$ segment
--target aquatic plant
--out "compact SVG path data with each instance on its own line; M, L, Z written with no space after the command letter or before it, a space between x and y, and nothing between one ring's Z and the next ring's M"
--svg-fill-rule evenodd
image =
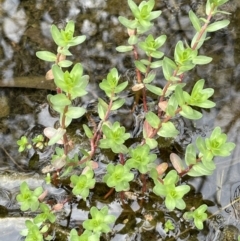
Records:
M142 183L142 192L147 195L146 183L148 179L152 179L154 184L152 189L155 194L163 198L166 208L170 211L187 209L184 197L192 188L183 182L182 177L186 175L196 177L212 174L216 167L213 158L217 156L229 156L236 145L227 141L227 136L221 132L220 127L216 127L208 138L197 137L196 143L191 143L186 147L184 161L175 153L171 153L170 158L171 164L163 163L158 163L158 155L154 153L158 145L159 138L176 138L180 133L172 119L181 117L193 120L201 119L202 115L200 108L213 108L216 104L209 99L215 93L213 88L204 88L205 81L201 79L195 83L191 93L185 90L184 76L197 65L204 65L210 63L213 59L207 56L199 55L199 49L208 38L208 34L223 28L229 24L229 20L222 20L211 23L212 17L221 11L217 9L228 0L207 0L206 7L206 18L199 18L193 11L189 11L189 18L196 32L189 44L179 40L176 44L173 58L166 57L161 49L167 39L167 35L161 35L155 38L153 34L145 35L153 26L153 20L161 16L161 11L153 11L155 0L143 1L137 6L133 0L128 0L128 4L133 16L133 21L120 15L119 20L127 29L129 36L127 45L117 46L117 52L133 52L137 80L132 89L136 96L133 111L137 105L144 112L142 126L142 138L130 146L126 141L132 137L119 122L110 122L111 112L120 109L125 103L125 99L120 96L128 85L128 81L122 81L116 68L112 68L98 86L106 93L106 98L98 98L98 113L99 121L90 120L91 125L83 124L84 132L90 143L89 149L80 149L81 158L76 154L72 157L70 152L74 144L69 138L67 131L73 120L84 116L88 110L84 107L74 106L74 100L87 94L87 87L89 76L84 75L83 67L79 62L69 71L63 69L74 64L65 58L72 55L68 48L82 43L86 39L85 35L74 37L74 22L70 20L64 30L59 30L54 24L51 29L52 38L58 47L56 54L48 51L40 51L35 54L41 59L55 63L46 75L46 79L53 79L56 86L56 94L47 95L49 104L59 115L59 127L45 127L44 136L48 139L47 145L57 145L51 160L54 172L47 174L46 181L50 182L68 176L70 180L69 185L72 189L72 194L85 200L89 197L91 190L96 184L96 172L97 164L94 160L97 151L104 153L104 149L109 149L117 157L107 165L105 174L102 180L111 189L105 196L110 196L113 190L117 192L129 191L131 182L135 176L140 175ZM34 212L37 208L40 212L32 222L26 221L27 232L21 233L29 240L51 239L50 230L50 225L55 222L54 213L64 207L66 200L51 207L44 203L44 195L40 198L43 189L30 190L25 182L20 187L21 192L17 197L23 211L30 209ZM110 232L116 218L109 213L106 205L100 211L94 205L90 210L91 218L83 222L83 232L72 229L70 233L70 241L76 241L85 240L98 241L102 233ZM207 218L207 205L204 204L191 211L185 213L185 219L194 220L194 225L199 229L203 229L203 223ZM45 145L45 139L41 136L29 141L24 135L17 143L19 147L19 152L32 147L41 148ZM161 89L157 84L155 69L161 69L166 80L165 86ZM151 108L147 98L149 92L154 95L155 107ZM173 229L173 225L168 220L165 224L166 232ZM139 49L146 54L140 60ZM142 104L138 102L141 94Z

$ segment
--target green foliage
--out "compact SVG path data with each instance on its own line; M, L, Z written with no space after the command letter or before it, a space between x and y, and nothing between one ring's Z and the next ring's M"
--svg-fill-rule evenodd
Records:
M104 135L104 139L101 139L100 142L99 147L104 149L109 148L115 153L127 153L128 151L127 147L124 145L122 144L126 141L125 140L129 139L130 135L129 133L125 133L125 128L120 126L120 123L118 122L114 122L113 125L108 126L110 125L105 124L102 126L102 130Z
M75 98L83 96L87 94L86 87L88 83L89 76L87 75L83 75L83 68L81 64L77 63L70 72L66 71L64 73L57 65L53 65L52 69L54 77L54 81L57 87L58 87L63 91L69 95L70 96L66 96L62 101L61 98L62 96L63 99L63 95L60 95L60 97L57 96L56 98L59 98L61 105L66 105L70 104L67 100L67 99L74 100ZM56 103L58 101L56 101L52 103Z
M148 172L152 167L153 163L157 158L157 155L155 154L150 154L150 148L149 146L145 144L146 145L135 147L137 148L131 149L130 148L129 154L131 157L131 158L127 160L126 164L130 169L133 168L137 169L139 172L144 174Z
M155 41L152 35L148 35L144 42L141 42L138 44L141 49L145 51L146 55L149 56L156 58L162 58L164 54L163 52L158 51L158 50L165 42L167 37L165 36L167 35L163 35L159 36Z
M126 28L131 29L137 29L138 34L139 33L143 33L149 30L153 25L152 20L160 16L161 12L162 11L152 11L155 4L155 0L143 1L137 6L132 0L128 0L128 4L132 12L135 19L133 20L129 20L126 18L121 16L120 15L119 20Z
M111 69L107 76L107 79L103 79L103 80L99 85L100 88L105 91L106 95L110 98L111 98L113 94L116 94L123 91L126 87L128 83L126 81L120 84L118 84L120 76L119 77L118 72L116 68L112 68L114 69Z
M73 37L73 36L75 29L75 24L73 21L69 21L66 26L65 29L66 30L60 30L54 25L52 25L51 30L52 37L55 43L59 46L64 48L78 45L85 41L86 37L85 35L81 36Z
M145 174L154 180L153 192L165 199L165 204L168 210L173 211L177 208L181 210L185 209L186 205L183 199L184 195L190 191L190 186L180 183L183 175L196 176L211 175L216 167L213 158L217 156L228 156L235 147L235 143L227 142L227 136L223 134L220 127L215 128L209 138L197 137L196 146L192 143L187 146L184 161L177 154L171 153L170 158L174 170L168 171L168 163L155 164L158 157L154 152L158 146L157 137L172 138L178 137L179 133L172 120L180 115L188 119L196 120L202 117L202 112L193 108L213 108L216 104L208 99L215 93L212 88L203 89L205 80L201 79L196 82L190 94L184 88L183 77L197 65L209 64L212 59L206 56L199 55L199 49L208 38L208 34L223 28L229 24L229 20L222 20L211 23L211 17L218 13L226 13L217 9L228 0L208 0L206 6L207 18L199 18L193 11L189 11L189 18L196 32L189 44L179 40L176 44L173 58L167 57L160 50L167 38L164 34L155 38L152 34L146 34L153 26L152 20L160 16L161 11L153 11L155 2L154 0L143 1L137 6L133 0L128 0L128 4L134 18L126 18L120 15L119 20L128 30L129 37L126 45L117 47L117 51L122 52L133 51L136 70L137 82L131 89L136 92L136 104L140 95L143 106L143 112L142 139L128 149L125 142L130 138L130 134L125 132L125 127L118 122L110 123L109 118L111 112L119 109L124 105L125 101L122 94L128 85L128 81L121 81L120 76L116 68L112 68L98 86L105 92L107 99L98 97L98 116L100 120L98 124L90 119L92 125L82 124L84 131L90 143L90 150L80 147L81 157L79 161L79 153L71 154L72 143L67 134L67 130L73 119L78 119L86 113L86 109L75 105L74 100L87 94L86 88L90 77L85 75L81 63L76 63L71 70L65 71L61 68L70 67L73 63L65 58L72 55L68 48L82 43L86 39L85 35L74 37L75 26L73 21L69 21L64 30L60 30L53 24L51 28L52 37L57 46L57 53L46 51L40 51L35 54L41 59L54 63L48 74L53 75L57 93L47 95L48 103L59 115L59 128L48 127L44 128L44 135L49 139L48 145L62 145L55 148L51 161L54 170L60 172L52 176L54 180L58 178L69 177L73 195L80 196L85 200L89 197L90 189L94 188L96 181L94 170L98 165L94 156L100 149L111 149L115 154L119 154L119 164L108 163L103 180L107 185L118 192L130 190L130 183L134 178L132 168L136 169L141 175L141 180L146 180ZM49 228L56 220L53 210L57 211L63 207L62 202L50 207L43 201L45 194L40 186L32 192L24 181L20 188L20 194L16 196L23 212L29 209L36 212L37 208L41 212L34 218L34 222L26 221L26 229L21 233L28 240L49 240L53 238L48 234ZM110 224L113 224L116 218L112 215L108 215L108 208L104 207L100 210L93 206L90 210L91 218L83 222L84 231L80 236L74 228L70 234L70 241L99 241L102 233L110 232ZM198 230L203 228L203 223L207 218L207 205L203 205L194 211L185 213L185 218L193 221ZM18 142L19 152L32 147L42 148L46 145L44 136L40 135L32 139L32 145L24 135ZM160 88L156 78L156 70L161 67L166 82L165 86ZM164 226L165 233L175 228L171 221L167 220ZM154 104L148 103L147 96L150 92L155 95ZM75 175L74 168L84 168L80 175ZM49 184L52 179L48 172L46 180ZM145 58L139 56L139 48L145 54ZM143 192L147 184L143 181ZM38 204L40 198L42 203Z
M179 176L178 176L176 171L172 169L166 176L163 180L163 183L159 182L158 180L154 180L155 184L153 191L156 195L161 195L159 196L165 197L165 204L168 209L168 210L172 211L176 208L180 209L181 210L185 209L186 205L183 199L182 199L184 195L190 191L190 186L187 185L175 186L179 180Z
M18 194L16 198L17 200L21 205L21 207L20 207L22 211L27 211L25 210L31 209L31 211L35 211L38 209L39 205L39 203L38 198L43 191L42 187L39 187L37 188L33 191L30 190L26 182L23 182L20 187L20 194Z
M19 146L19 147L18 151L21 152L25 150L26 149L31 149L32 147L31 143L30 145L26 136L22 136L20 140L17 141L17 143Z
M92 233L91 231L87 230L86 230L79 236L76 230L77 229L72 229L70 233L70 241L99 241L100 237L100 233Z
M43 223L47 221L51 222L49 223L54 223L56 221L56 217L51 211L51 210L48 205L44 204L45 203L40 203L40 206L39 207L42 212L35 217L34 219L34 223Z
M22 231L21 234L21 235L26 236L25 241L43 241L44 239L43 240L43 235L39 229L40 226L29 220L28 219L25 223L25 224L27 228L27 229Z
M94 174L92 170L88 170L86 173L79 175L81 176L73 175L71 177L71 185L73 186L73 190L72 191L74 195L79 195L84 199L86 199L89 195L89 189L93 188L95 184L96 180L93 178Z
M202 230L203 228L203 223L207 218L207 214L205 213L208 207L206 204L204 204L202 205L193 211L187 212L184 214L184 218L188 220L192 220L193 218L195 226L199 229Z
M134 176L134 174L130 172L130 169L125 165L117 164L115 167L111 162L107 167L107 174L103 177L103 181L110 187L114 187L117 192L124 191L128 191L130 187L129 182L133 180Z
M169 218L166 223L165 221L164 227L164 231L167 232L168 232L175 229L175 227L171 220Z
M116 219L115 216L111 215L108 214L108 208L105 206L99 210L95 207L93 207L90 209L91 219L85 220L83 223L83 227L87 230L91 231L97 234L100 233L107 233L111 231L110 227L108 226L111 224L113 224Z

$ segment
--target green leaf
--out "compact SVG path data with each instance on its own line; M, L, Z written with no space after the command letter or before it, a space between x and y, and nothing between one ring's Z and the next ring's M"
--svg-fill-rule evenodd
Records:
M139 10L137 6L134 2L135 1L129 0L128 1L128 3L129 7L136 18L137 17L139 16Z
M197 42L197 40L199 36L200 33L198 32L195 34L191 42L191 48L193 48L196 42L198 43L197 44L195 48L197 50L202 46L205 40L209 39L210 38L206 38L207 34L206 30L201 36L201 37Z
M86 36L84 35L80 36L78 36L71 39L68 43L69 48L71 46L81 45L79 44L83 43L86 39Z
M68 111L64 114L68 117L72 119L76 119L84 115L86 111L86 109L82 107L76 107L70 106L69 108L68 106Z
M200 21L196 15L191 9L189 12L189 17L193 26L197 32L201 30L201 25Z
M185 103L185 101L182 88L178 85L175 89L175 95L177 102L179 106L183 106Z
M63 60L59 62L58 61L58 65L63 68L65 68L69 67L74 63L71 61L67 60Z
M207 175L212 175L213 171L214 170L209 170L202 164L204 163L200 163L200 162L196 164L195 164L190 171L188 171L187 175L191 176L196 177Z
M196 120L202 118L202 114L199 112L193 109L189 106L185 105L182 106L182 111L179 112L179 114L186 118Z
M66 129L60 128L56 129L54 130L56 130L54 134L51 138L48 143L48 146L56 144L63 136L66 132Z
M140 72L145 73L146 73L147 68L146 67L142 62L138 61L134 61L134 63L136 67Z
M58 46L63 47L66 45L64 39L63 41L62 36L60 32L56 26L54 25L52 25L51 28L51 34L54 41Z
M172 75L173 75L173 71L177 68L176 64L170 59L166 57L164 57L163 62L162 69L163 67L163 72L165 79L169 81L170 80Z
M179 133L179 131L177 130L172 122L168 121L167 123L163 123L161 128L158 132L157 134L160 136L165 137L176 137Z
M115 89L114 93L118 93L123 91L127 86L128 85L128 81L126 81L118 85L117 86Z
M158 60L160 61L155 61L150 64L150 68L154 69L152 68L158 68L162 66L162 60Z
M162 94L162 89L153 85L149 84L145 84L145 87L151 92L159 96L163 95Z
M117 49L116 50L119 52L128 52L133 50L133 46L119 46L115 48Z
M147 84L151 83L154 79L156 75L156 72L152 70L152 71L149 72L146 78L144 78L143 83Z
M200 55L196 57L191 61L195 64L202 65L210 63L212 60L212 58L211 57L203 56Z
M146 119L150 125L152 127L156 129L158 128L160 124L160 120L158 116L154 113L150 111L148 113L147 111L146 118Z
M135 35L131 35L128 40L128 44L130 45L134 45L137 44L138 40L138 37Z
M127 18L120 16L118 18L119 22L127 28L132 29L133 29L137 28L138 24L138 22L136 21L128 20Z
M124 103L125 103L125 99L119 99L115 101L114 101L112 105L111 110L116 110L120 108L120 106L121 108Z
M53 105L60 106L66 106L71 104L71 102L67 97L65 94L61 93L62 94L57 94L50 97L50 101Z
M218 30L224 28L229 25L230 21L225 19L225 20L218 21L211 24L207 27L206 31L209 32L213 32Z
M145 140L147 145L151 148L149 149L154 149L158 146L158 142L154 139L150 138L146 138Z
M196 151L193 144L189 144L186 149L185 157L185 161L188 166L195 164L196 164Z
M103 119L106 113L108 108L108 104L103 100L100 98L98 98L98 111L100 112L98 112L101 119Z
M93 136L93 134L89 127L85 124L83 124L83 128L86 135L90 140Z
M36 56L40 59L44 60L45 61L51 62L55 62L57 57L56 55L48 51L38 51L37 53L36 51Z

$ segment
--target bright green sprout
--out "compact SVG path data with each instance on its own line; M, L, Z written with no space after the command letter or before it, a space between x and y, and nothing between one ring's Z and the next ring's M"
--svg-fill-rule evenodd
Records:
M114 187L117 192L130 190L129 189L130 187L129 182L133 180L134 176L134 174L130 172L130 169L125 165L117 164L115 167L111 162L107 167L107 174L103 177L103 181L110 187Z
M158 195L165 197L165 204L168 210L172 211L176 208L180 209L181 210L185 209L186 205L183 199L182 199L184 195L190 191L190 186L187 185L175 186L179 179L179 178L176 171L172 169L166 176L163 180L163 184L157 180L153 180L155 181L155 185L153 189L153 192Z
M151 168L152 169L153 162L157 159L157 155L155 154L150 154L150 150L149 146L145 144L146 145L136 147L135 149L131 149L128 154L132 157L126 161L126 166L130 168L129 169L133 168L137 169L140 173L144 174L148 172Z
M43 203L41 203L39 207L42 212L35 217L34 219L34 223L42 223L47 221L51 221L49 222L54 223L56 221L56 217L51 211L51 210L48 205L47 205Z
M32 145L31 144L30 145L26 136L22 136L20 140L17 141L17 143L19 146L19 147L18 151L21 152L25 150L26 149L31 149Z
M175 229L175 227L171 220L169 218L166 223L165 221L164 228L164 230L166 233L170 231Z
M29 220L28 219L25 223L25 224L27 228L28 229L26 229L22 231L21 230L21 234L22 236L26 236L25 241L43 241L44 239L43 240L43 235L40 231L40 229L39 231L40 226Z
M91 170L89 170L85 173L80 175L81 176L73 175L72 175L70 179L71 179L71 185L73 186L73 190L72 191L74 195L79 195L85 200L89 195L89 189L93 188L95 184L96 180L93 178L94 174L95 173Z
M70 233L70 241L99 241L100 239L100 234L98 233L92 233L91 231L87 230L85 230L79 237L77 231L74 229L72 229Z
M184 213L184 218L188 220L192 220L193 218L195 226L199 229L202 230L203 228L203 223L206 219L207 221L207 214L205 213L207 210L208 206L205 204L202 205L196 209L196 210Z
M111 231L109 225L114 223L116 219L116 217L108 214L108 209L105 205L101 210L99 210L95 207L93 207L90 209L91 219L85 220L83 223L83 227L87 230L91 231L95 233L107 233Z
M104 124L102 128L103 133L104 135L104 139L101 139L100 142L99 147L104 149L111 148L114 153L127 153L128 151L127 147L124 145L123 144L128 138L129 140L130 135L129 133L125 133L125 128L120 126L120 123L115 121L113 125L109 127L108 125Z
M17 200L21 205L21 207L20 207L22 211L27 211L25 210L31 209L31 211L35 211L38 209L39 205L38 197L42 194L43 190L43 188L41 187L36 188L34 191L31 191L28 186L26 182L23 182L20 187L20 194L18 194L16 198Z

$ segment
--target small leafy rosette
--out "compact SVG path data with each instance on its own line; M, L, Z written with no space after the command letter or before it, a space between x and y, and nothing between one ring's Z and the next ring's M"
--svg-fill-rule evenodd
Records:
M111 231L110 226L108 226L112 224L115 222L116 218L115 216L111 215L108 214L108 209L105 205L103 208L99 210L95 207L93 207L90 209L90 213L92 218L84 221L83 223L83 227L87 230L91 231L97 234L100 233L107 233Z
M107 167L107 174L103 177L103 181L110 187L114 187L117 192L130 190L129 189L130 187L129 182L133 180L134 176L134 174L130 172L130 169L125 165L117 164L115 167L111 162Z
M182 199L184 195L190 191L190 186L187 185L175 186L179 179L179 178L176 171L172 169L166 176L163 180L163 184L157 180L153 180L155 181L155 185L153 189L153 192L157 195L164 197L165 197L165 204L168 210L172 211L176 208L180 209L181 210L185 209L186 205L183 199Z
M206 219L207 221L207 216L206 212L208 207L206 204L204 204L202 205L196 209L196 210L184 213L184 218L187 220L192 220L193 218L195 226L199 229L202 230L203 228L203 223Z

